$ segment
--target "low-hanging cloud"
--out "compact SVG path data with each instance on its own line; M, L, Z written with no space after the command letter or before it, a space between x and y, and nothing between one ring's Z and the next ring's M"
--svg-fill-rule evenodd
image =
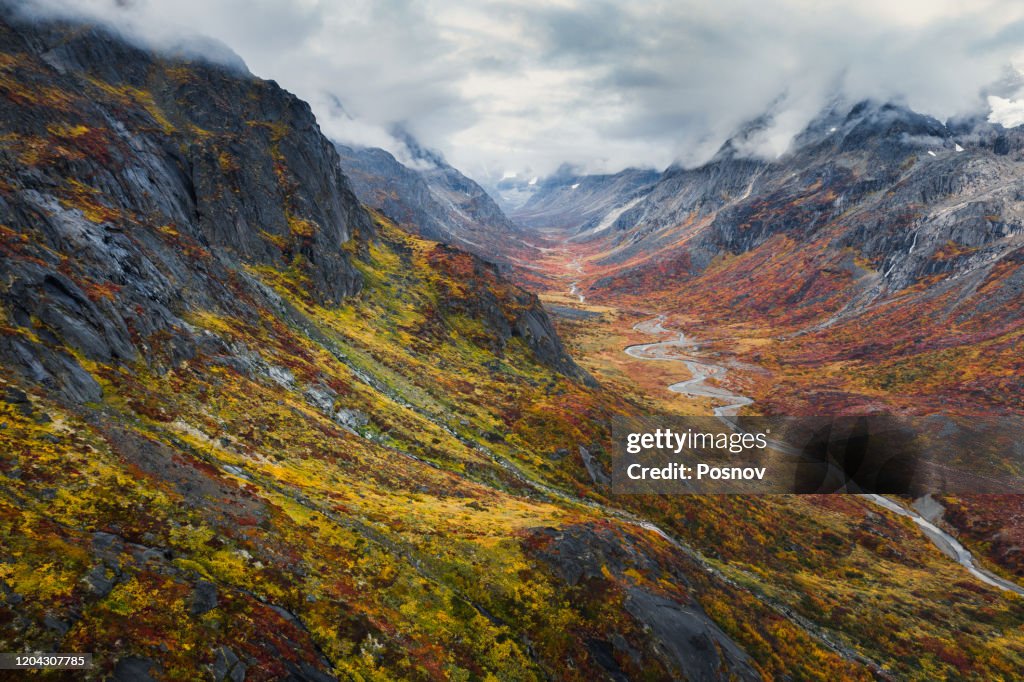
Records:
M1007 78L1007 69L1024 58L1024 5L1013 0L989 0L967 3L950 0L837 0L826 7L811 0L703 1L503 0L345 0L31 0L35 12L82 14L108 21L158 47L195 31L212 37L236 50L255 75L274 79L311 103L325 132L340 141L384 147L402 156L405 146L389 132L400 125L470 174L498 178L510 172L544 176L567 162L591 172L610 172L629 166L693 165L708 159L738 127L768 112L771 121L745 147L751 153L770 157L784 152L794 135L833 98L897 100L938 118L977 113L1010 123L1024 121L1017 78Z

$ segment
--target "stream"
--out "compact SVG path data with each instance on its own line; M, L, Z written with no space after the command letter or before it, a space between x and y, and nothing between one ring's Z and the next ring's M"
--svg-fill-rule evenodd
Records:
M727 403L713 408L713 415L720 417L737 415L740 409L754 402L751 398L734 393L722 387L705 385L705 380L711 378L719 379L724 377L728 371L723 367L686 357L682 357L672 351L684 351L693 347L695 343L687 339L684 333L671 331L664 327L665 315L659 315L658 317L635 325L634 330L649 334L678 334L676 339L667 341L629 346L625 349L625 353L635 358L646 360L661 360L682 362L691 374L692 378L667 386L670 391L696 397L712 398Z
M578 279L570 283L569 294L578 298L579 303L584 303L586 299L579 288L580 279ZM583 277L584 270L579 258L577 258L569 264L568 267L574 270L578 277Z
M633 330L652 335L672 334L676 337L666 341L627 346L623 351L628 355L639 360L671 361L683 363L692 376L686 380L669 385L668 390L693 397L713 399L725 403L713 408L713 414L718 417L736 416L743 407L754 403L751 398L734 393L722 387L705 385L705 380L710 378L721 379L727 374L727 368L686 355L686 351L694 348L696 344L681 332L665 328L666 314L635 324ZM888 511L911 519L939 550L962 566L972 575L981 581L993 587L1024 596L1024 588L979 566L971 553L954 537L913 509L904 507L879 494L862 494L861 497ZM733 428L732 422L725 421L729 426Z

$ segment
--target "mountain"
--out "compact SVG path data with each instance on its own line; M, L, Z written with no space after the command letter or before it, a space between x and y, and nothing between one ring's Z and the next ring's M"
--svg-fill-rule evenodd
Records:
M659 178L659 174L653 170L627 169L613 175L577 175L568 167L564 167L541 183L529 199L511 214L516 222L530 228L553 228L571 233L578 239L598 234L611 227L622 214L643 200Z
M571 221L553 219L544 236L563 244L540 264L546 278L530 271L517 276L545 287L544 298L571 312L559 314L558 327L568 346L601 383L643 395L651 412L707 413L727 402L745 413L784 415L931 415L964 423L983 418L1017 420L1023 412L1024 330L1024 128L1005 128L977 117L942 122L898 104L866 101L832 104L796 138L789 152L771 160L755 154L769 119L756 121L725 143L713 159L695 168L669 167L643 197L604 231L580 241ZM1024 572L1020 543L1024 535L1021 495L947 495L914 501L930 521L956 537L991 573L1020 579ZM1007 470L1019 471L1017 447L1008 442L999 449ZM753 501L745 513L757 516L774 508L774 500ZM961 462L972 467L979 453L965 447ZM833 583L817 595L843 591ZM625 345L638 354L623 359Z
M581 406L593 401L584 375L563 350L536 298L501 279L492 266L466 253L409 236L360 206L307 105L274 84L203 62L153 56L96 27L26 23L3 7L0 78L2 140L0 390L0 640L6 650L91 651L98 657L94 678L138 679L254 676L317 680L383 669L404 677L431 665L446 670L543 670L563 655L545 645L524 645L504 590L476 576L465 552L486 564L517 566L520 527L526 536L585 519L542 500L503 458L524 446L515 424L542 409L549 429L587 439L550 401ZM556 572L522 565L516 572L537 570L537 599L563 588ZM433 527L454 512L469 525L462 541L451 527L435 548ZM541 532L536 545L556 553L561 540ZM586 526L577 526L573 542L588 542ZM536 438L532 458L550 453ZM673 665L657 654L648 666ZM544 642L544 624L529 639Z
M600 391L565 352L536 296L505 281L493 266L468 253L409 234L359 203L307 105L271 82L184 55L154 55L97 26L29 21L0 4L0 166L0 645L7 651L84 651L96 657L85 678L123 680L549 677L626 678L758 679L817 652L816 670L839 673L857 668L793 623L713 573L701 558L604 503L609 415L631 408ZM771 626L737 627L734 613L742 611ZM757 641L779 642L775 653L754 650Z
M817 375L818 388L837 409L866 409L882 400L916 404L919 410L947 409L949 404L1021 409L1020 394L1006 382L1023 370L1017 353L1024 317L1024 213L1021 209L1024 133L975 119L943 123L898 105L866 102L829 108L797 138L791 150L776 160L763 160L740 152L749 140L734 138L711 161L697 168L669 167L643 197L619 216L600 243L589 250L580 289L595 300L630 297L664 304L665 309L685 309L711 326L742 325L748 333L774 338L768 349L772 362L819 366L846 361L842 374ZM779 409L804 409L818 399L793 383L773 392Z
M509 215L525 204L533 194L537 191L540 178L536 176L521 176L517 174L504 174L500 176L488 176L482 180L486 189L502 209Z
M523 242L524 232L506 216L487 192L476 183L445 162L440 154L424 149L409 133L400 133L399 138L410 152L415 169L404 165L383 149L336 145L342 167L361 202L382 212L403 227L426 238L454 245L484 258L507 266L505 242L514 239L527 254L532 250Z
M358 200L342 160L303 101L244 70L179 53L156 55L101 27L23 19L12 3L0 3L0 455L0 651L93 652L95 667L73 676L117 680L540 679L841 680L1011 677L1024 666L1019 603L939 553L909 520L857 496L617 496L609 482L613 417L645 415L649 408L621 380L598 386L569 354L538 299L480 257L412 233ZM665 289L652 291L651 305L668 300ZM598 239L572 248L609 246ZM580 325L598 325L586 310Z

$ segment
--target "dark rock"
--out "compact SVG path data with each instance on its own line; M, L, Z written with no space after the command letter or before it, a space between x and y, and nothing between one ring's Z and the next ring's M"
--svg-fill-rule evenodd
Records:
M122 539L116 535L107 532L97 531L92 534L92 544L94 551L101 553L109 553L107 552L119 553L122 549L124 544Z
M156 682L154 677L151 674L154 668L158 668L157 664L150 659L136 656L130 656L119 660L115 665L112 677L113 682Z
M218 603L218 592L215 585L207 581L198 581L194 586L191 599L190 612L193 616L200 616L217 607Z
M618 682L628 682L627 676L625 675L614 657L614 647L610 642L596 639L590 639L586 641L586 646L588 651L592 657L602 668L608 672L610 678Z
M109 594L116 582L116 580L108 578L106 574L106 568L102 565L96 565L86 575L84 580L91 590L96 596L101 598Z
M216 650L213 668L213 673L215 682L241 682L245 681L247 667L229 647L221 646Z
M291 673L289 679L295 682L336 682L337 678L321 670L314 667L307 663L301 663L298 667L290 666Z
M30 404L30 400L25 392L15 387L7 387L4 394L4 401L10 404L19 405Z
M652 635L672 659L680 672L685 673L686 679L696 682L711 682L725 679L762 680L752 665L748 655L730 638L695 604L684 605L636 587L628 588L626 611L650 629Z
M627 655L634 663L639 664L642 660L640 652L630 645L626 639L620 633L614 633L611 640L616 652L617 652Z
M57 633L59 637L64 637L70 628L69 624L52 614L46 614L43 620L43 624L49 629Z

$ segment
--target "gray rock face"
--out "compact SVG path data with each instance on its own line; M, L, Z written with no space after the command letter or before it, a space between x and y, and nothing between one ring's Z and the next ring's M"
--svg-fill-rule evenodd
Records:
M339 424L352 430L358 430L366 426L369 422L369 416L359 410L342 408L338 410L334 416L334 420Z
M618 217L640 202L653 189L660 176L656 171L630 168L613 175L580 175L565 167L543 181L527 202L511 214L516 223L532 228L557 228L575 235L577 240L590 238L603 233L617 222Z
M0 151L6 186L0 194L0 224L11 230L0 249L0 301L15 333L0 336L0 358L31 382L48 386L72 402L97 401L103 392L66 347L99 364L120 364L137 359L175 362L191 357L203 340L194 338L181 316L193 309L235 311L239 305L234 273L243 266L296 267L308 279L312 296L330 304L359 291L362 280L343 247L357 232L371 237L372 225L339 169L334 147L320 134L309 106L270 82L202 62L178 63L149 55L98 29L70 29L57 24L25 24L4 5L0 10L0 32L11 51L21 55L22 71L48 92L68 93L75 105L46 107L6 106L0 112L0 128L20 144L47 139L53 158L31 156L12 143ZM163 360L153 357L158 338Z
M709 681L720 680L761 680L747 654L691 599L671 599L638 585L629 585L625 588L624 609L648 636L644 651L637 652L618 636L613 636L609 642L591 642L591 653L614 680L621 672L614 656L651 657L661 660L673 679ZM607 571L621 580L627 571L656 575L677 585L688 586L687 569L702 570L689 564L681 556L676 563L663 554L653 552L637 537L615 533L605 528L577 525L557 531L550 529L537 530L537 534L553 540L538 554L570 587L592 580L603 580Z
M529 251L530 247L521 241L524 235L519 227L509 219L481 186L445 162L438 154L424 150L408 134L405 141L425 168L411 168L404 165L384 149L352 147L338 144L336 148L341 158L341 167L362 202L386 215L404 228L426 238L455 246L498 264L507 265L505 240L514 239L523 250Z
M228 647L220 647L216 650L213 668L213 674L215 682L244 682L246 675L246 667L240 660L236 654Z
M723 678L723 670L728 670L738 680L760 680L761 676L754 669L747 654L737 645L697 605L683 605L666 598L638 588L631 588L626 601L626 611L650 628L653 635L662 645L680 671L685 672L685 679L692 682L712 682Z
M115 580L108 578L106 574L106 568L102 565L97 565L88 573L84 579L90 589L96 596L101 598L106 596L114 588Z
M117 682L156 682L151 673L157 665L150 659L139 657L126 657L118 661L114 668L112 679Z
M190 613L194 616L200 616L216 608L218 604L218 593L215 585L207 581L200 580L194 586L191 600Z
M611 483L611 479L605 472L599 461L593 456L587 448L579 445L578 449L580 456L589 475L595 484L599 484L606 485Z

